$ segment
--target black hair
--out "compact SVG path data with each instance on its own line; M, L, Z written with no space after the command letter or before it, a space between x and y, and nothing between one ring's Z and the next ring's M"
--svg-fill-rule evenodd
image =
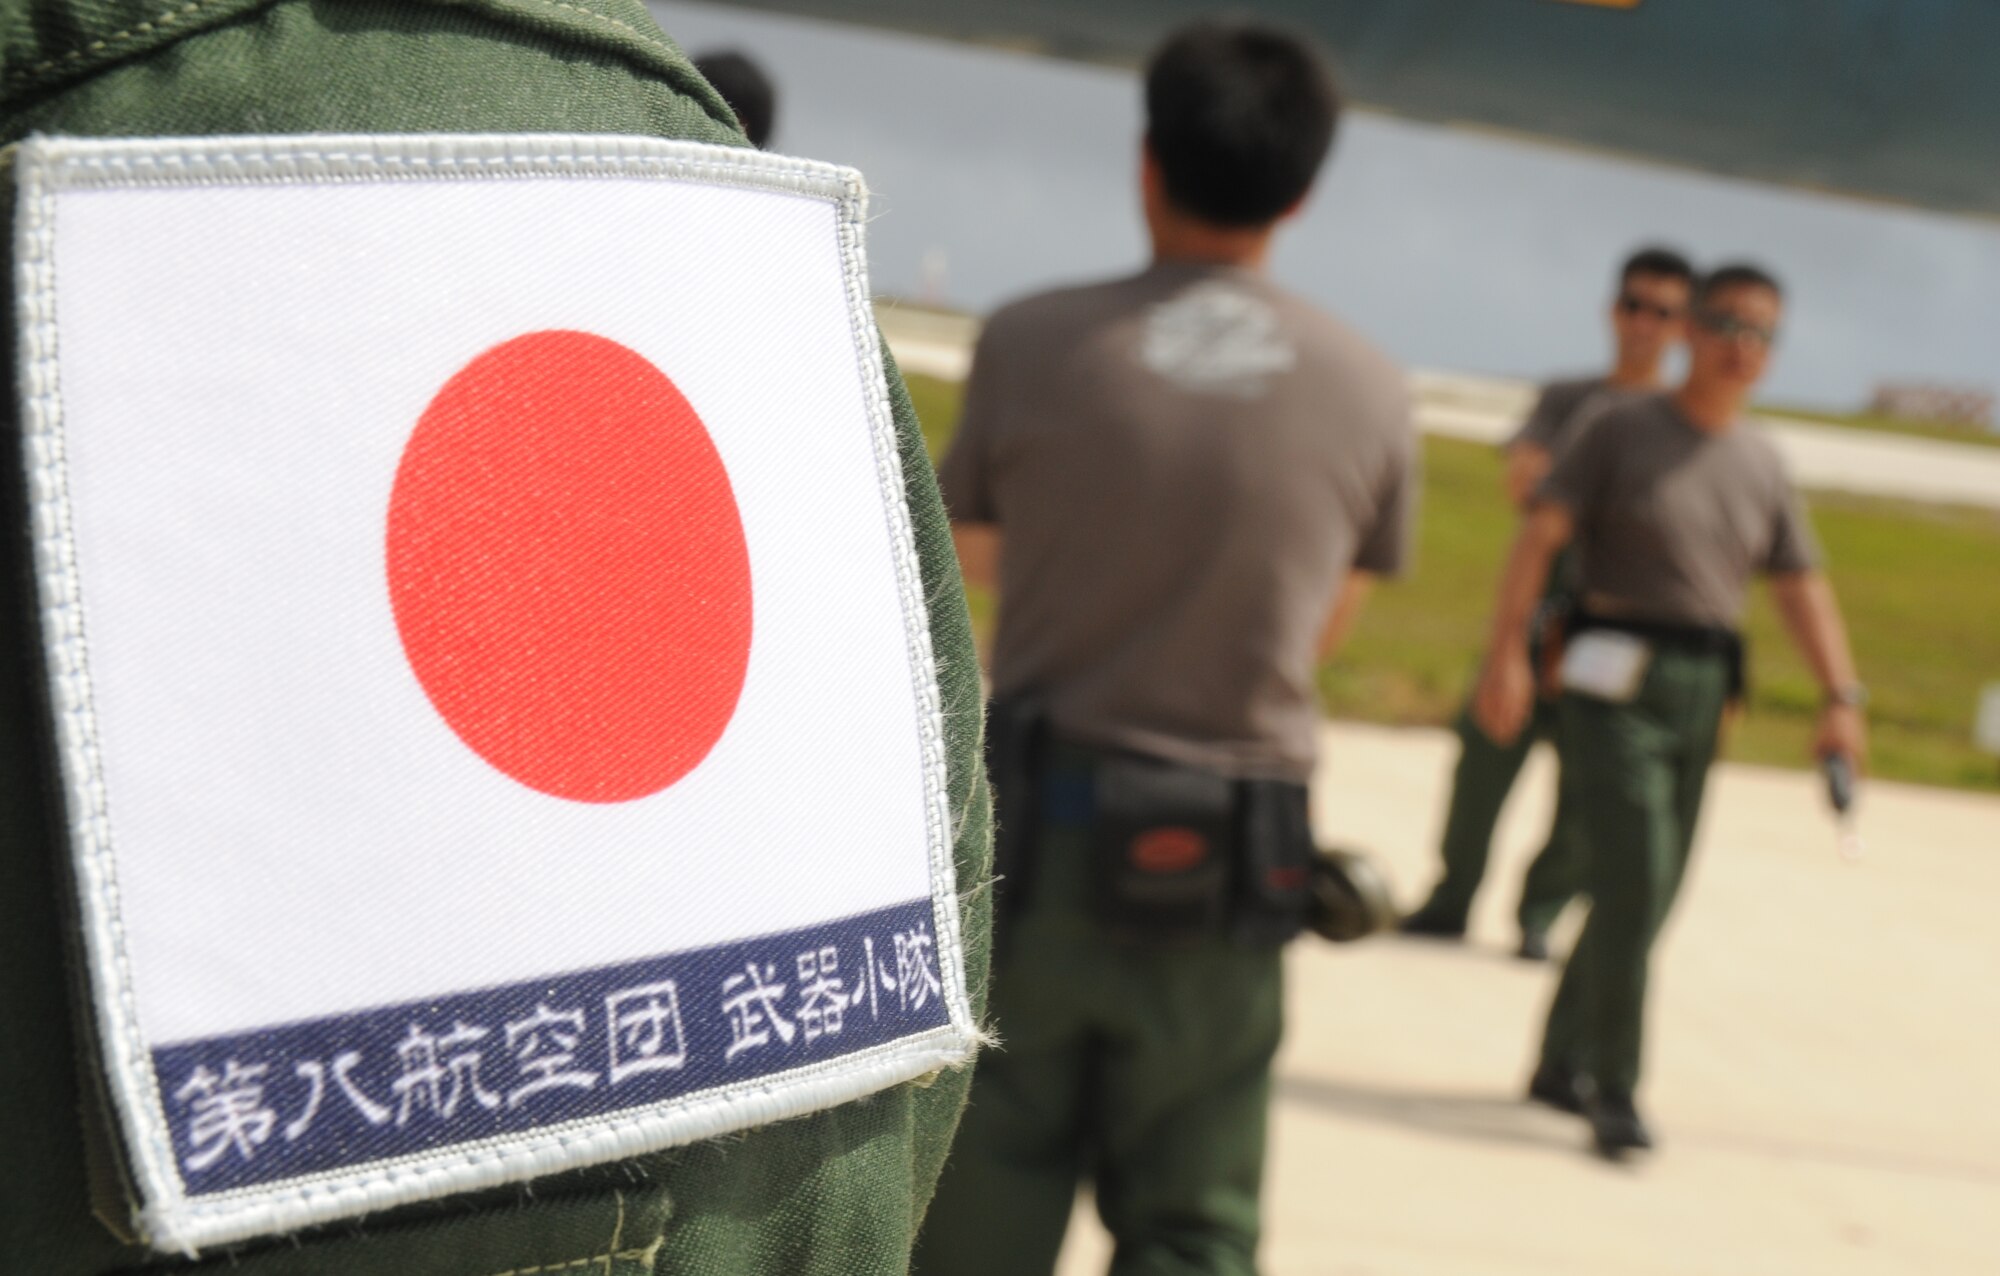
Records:
M1273 221L1304 196L1331 146L1340 109L1339 96L1327 65L1305 40L1282 29L1250 22L1202 20L1176 30L1153 55L1146 70L1147 146L1159 168L1169 200L1177 209L1208 222L1229 227L1259 226Z
M776 107L776 90L774 84L760 66L748 56L736 51L722 51L693 58L693 65L712 85L734 112L742 129L753 145L762 148L768 143L775 121Z
M1701 279L1696 289L1694 302L1697 307L1706 306L1716 293L1732 287L1752 286L1767 289L1782 300L1785 293L1775 276L1757 265L1746 263L1732 263L1714 269Z
M1618 277L1621 286L1636 275L1647 275L1678 279L1693 287L1697 276L1688 258L1673 249L1653 245L1640 248L1627 257L1620 269Z

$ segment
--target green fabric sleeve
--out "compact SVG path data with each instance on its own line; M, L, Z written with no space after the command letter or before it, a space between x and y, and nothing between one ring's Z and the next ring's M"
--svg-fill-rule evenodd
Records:
M728 110L636 0L340 0L80 0L7 6L0 16L0 143L32 134L166 136L228 133L482 131L628 133L743 145ZM553 1176L523 1187L466 1195L209 1256L195 1266L254 1276L364 1272L516 1276L562 1272L858 1275L902 1271L962 1107L970 1070L943 1074L807 1117L631 1161ZM8 1270L65 1275L181 1266L120 1242L91 1215L83 1131L91 1068L75 1031L64 955L68 885L37 645L21 476L0 486L5 562L0 571L0 939L0 1251ZM983 1016L988 940L989 814L980 751L981 695L968 618L946 523L909 399L892 364L890 384L943 690L956 856L975 1012ZM7 416L18 455L19 413L10 396Z

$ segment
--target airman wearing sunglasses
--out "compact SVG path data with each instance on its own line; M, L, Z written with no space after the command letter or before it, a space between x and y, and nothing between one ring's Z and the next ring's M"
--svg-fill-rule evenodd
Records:
M1775 445L1741 418L1749 396L1765 369L1783 309L1779 284L1757 267L1738 265L1714 271L1695 291L1688 377L1675 392L1635 398L1594 415L1536 487L1505 573L1474 708L1480 727L1496 740L1514 740L1529 719L1537 689L1523 632L1556 554L1572 541L1578 550L1580 603L1561 668L1560 727L1586 850L1583 884L1593 904L1550 1011L1530 1096L1588 1116L1598 1148L1609 1156L1653 1145L1633 1102L1639 1071L1649 952L1682 880L1725 707L1743 694L1739 626L1749 577L1765 574L1783 618L1826 692L1815 749L1859 764L1865 757L1864 692L1857 681L1842 620L1805 517Z
M1636 252L1621 265L1618 292L1609 314L1615 342L1615 360L1609 373L1547 383L1526 423L1507 445L1505 479L1510 500L1522 507L1580 421L1618 399L1656 389L1665 355L1684 338L1686 309L1695 276L1687 260L1675 251L1654 247ZM1476 890L1482 881L1498 816L1535 740L1555 740L1558 717L1553 696L1537 698L1528 729L1504 746L1484 734L1467 704L1456 725L1462 743L1441 845L1443 873L1424 905L1403 921L1404 933L1444 938L1462 938ZM1549 838L1524 877L1517 913L1521 957L1540 961L1548 956L1547 931L1578 888L1582 865L1572 796L1560 795ZM1539 653L1571 607L1569 568L1559 564L1531 625L1530 645Z

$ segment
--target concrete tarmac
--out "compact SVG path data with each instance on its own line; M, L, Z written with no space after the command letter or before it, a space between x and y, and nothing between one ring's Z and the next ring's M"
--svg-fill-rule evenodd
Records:
M1844 863L1814 773L1718 766L1692 873L1656 956L1644 1108L1663 1146L1649 1158L1615 1166L1590 1156L1582 1122L1519 1101L1556 968L1513 959L1512 913L1521 873L1546 827L1553 785L1545 748L1531 764L1497 835L1495 859L1466 944L1382 937L1344 948L1306 939L1289 955L1289 1036L1278 1068L1263 1258L1267 1276L1846 1276L1993 1276L2000 1259L2000 799L1880 782L1863 789L1864 859ZM1446 732L1339 724L1327 727L1314 804L1322 837L1379 855L1407 906L1429 885L1454 742ZM1060 1266L1062 1276L1102 1272L1109 1249L1084 1198ZM1574 908L1558 931L1560 952L1577 922Z

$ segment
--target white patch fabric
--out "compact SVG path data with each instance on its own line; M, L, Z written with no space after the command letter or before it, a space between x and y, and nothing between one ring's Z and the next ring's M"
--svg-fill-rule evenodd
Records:
M1210 280L1190 286L1148 312L1140 356L1149 369L1186 390L1249 399L1263 396L1272 377L1290 370L1296 363L1296 349L1281 328L1277 314L1265 300L1228 280Z
M1599 629L1588 629L1571 638L1565 648L1560 668L1561 686L1612 703L1628 703L1638 696L1651 660L1652 648L1644 639L1629 633Z
M863 256L864 186L853 171L754 152L625 136L307 136L181 140L31 140L18 150L17 282L25 429L44 628L99 1045L148 1241L184 1251L662 1148L831 1106L968 1059L973 1043L955 899L938 686Z

